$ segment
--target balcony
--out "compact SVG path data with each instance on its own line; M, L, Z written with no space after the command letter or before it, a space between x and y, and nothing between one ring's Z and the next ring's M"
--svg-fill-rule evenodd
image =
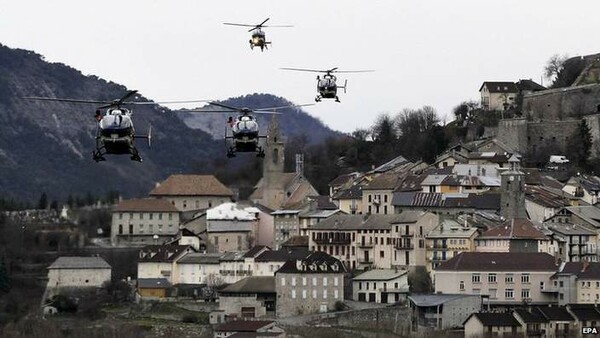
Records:
M320 238L318 237L314 239L314 242L321 245L348 245L352 242L351 241L349 237L345 238L341 237L341 238L330 237Z
M252 276L252 270L220 270L219 273L220 275L225 276Z
M447 260L449 258L445 258L440 256L433 256L431 259L432 262L443 262Z
M358 258L357 260L359 264L364 264L368 265L373 264L373 260L372 259Z
M412 243L407 243L397 242L394 247L399 250L410 250L414 249L414 244Z
M414 237L414 232L407 232L409 233L404 232L402 233L400 233L399 236L402 237Z
M358 244L358 247L361 248L373 248L374 244L371 242L372 243L362 242Z

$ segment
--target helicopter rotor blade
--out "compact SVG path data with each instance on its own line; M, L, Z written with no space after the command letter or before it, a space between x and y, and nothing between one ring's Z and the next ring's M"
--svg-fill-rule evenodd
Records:
M292 25L265 25L260 27L275 28L284 28L295 27Z
M122 104L125 100L134 95L138 93L138 91L136 90L131 90L116 102L117 107L118 106Z
M272 107L266 108L254 109L253 111L257 112L266 111L272 111L280 109L296 108L298 107L311 106L315 105L314 103L310 103L310 104L289 105L285 106Z
M230 109L236 111L240 111L243 109L236 107L230 106L220 103L212 101L209 101L210 106L211 105L220 106L220 107Z
M170 104L189 103L193 103L210 102L210 100L183 100L179 101L151 101L143 102L125 101L121 103L124 105L151 105Z
M182 109L174 111L177 112L182 112L201 113L235 113L238 111L230 110L211 110L193 109Z
M282 113L281 112L271 111L253 111L252 114L269 114L282 115Z
M231 23L222 23L225 25L235 26L250 27L256 27L256 25L245 24Z
M279 69L286 70L298 71L311 72L325 73L328 71L324 70L318 70L310 69L294 68L284 67Z
M360 70L344 71L339 71L335 70L337 71L333 71L331 72L340 73L360 73L373 72L376 70Z
M23 97L23 99L31 100L50 101L62 102L79 103L100 104L107 104L113 102L111 101L102 101L92 100L70 99L56 98L44 97Z
M263 22L258 25L257 26L257 27L261 27L271 18L268 18L263 21Z

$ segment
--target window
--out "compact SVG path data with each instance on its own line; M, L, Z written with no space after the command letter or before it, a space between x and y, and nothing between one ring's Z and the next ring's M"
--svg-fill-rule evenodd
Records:
M380 258L384 258L384 251L380 251Z
M291 285L294 286L296 286L296 277L292 277L292 281Z
M152 220L153 218L153 213L149 213L149 220Z
M495 283L497 282L496 275L495 273L490 273L488 276L488 282L491 283Z
M459 283L459 287L460 291L464 291L465 290L465 286L464 281L460 281Z
M362 290L362 282L359 282L358 285L358 289L361 290Z
M323 277L323 286L327 286L327 277Z
M118 228L118 232L119 234L123 234L123 225L121 224L119 224Z
M531 298L530 297L530 290L528 289L522 289L521 292L521 297L523 300Z
M338 299L339 295L339 293L338 289L335 289L334 292L334 298L337 299Z
M123 213L119 213L119 220L122 220L123 217Z
M514 278L513 274L507 274L505 277L505 283L514 283Z
M307 292L306 290L302 290L302 298L305 299L307 298Z
M285 277L282 277L281 280L281 285L284 286L286 285L286 281Z
M510 299L514 298L514 290L512 289L505 289L505 298Z
M164 215L162 213L158 213L158 219L161 220L164 218L162 216Z
M562 287L560 288L564 287L564 281L559 281L559 287Z
M472 283L480 283L481 281L480 274L473 274L472 277Z
M318 278L314 277L312 279L312 284L313 286L317 286L317 279Z
M338 286L338 277L334 277L334 286Z
M185 199L182 204L184 209L187 208L187 202Z
M307 281L306 277L302 277L302 285L305 286L307 285Z
M323 299L327 299L327 289L324 289L323 292Z
M139 214L139 219L142 220L144 219L144 214L142 213Z
M172 220L173 216L173 214L171 213L168 214L168 219L171 220Z
M317 290L315 289L312 290L312 295L313 299L316 299L317 297Z
M530 275L528 274L522 274L521 277L521 283L528 284L530 283Z
M293 288L291 292L291 296L294 300L296 297L296 290L294 289Z

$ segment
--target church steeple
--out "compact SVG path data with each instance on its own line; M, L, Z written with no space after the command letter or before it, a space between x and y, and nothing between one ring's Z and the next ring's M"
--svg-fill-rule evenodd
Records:
M508 220L516 218L527 218L527 215L525 207L525 195L524 191L525 179L525 174L520 169L520 160L513 154L508 161L510 166L509 170L501 174L501 185L502 189L501 200L501 215Z
M263 179L268 180L274 175L281 174L284 172L284 164L285 160L284 153L284 144L279 125L277 115L274 114L269 125L266 143L265 156L263 166Z

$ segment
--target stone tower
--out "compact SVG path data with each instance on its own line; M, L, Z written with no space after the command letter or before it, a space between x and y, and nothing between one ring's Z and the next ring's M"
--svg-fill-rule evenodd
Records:
M265 149L265 156L263 161L262 204L271 208L279 208L283 203L285 197L284 176L284 166L285 158L284 154L285 148L278 121L277 115L273 115L272 119L269 126Z
M520 170L519 159L513 154L508 161L510 166L509 170L501 174L501 186L502 190L501 199L501 214L505 219L510 220L516 218L528 218L525 207L525 195L524 191L525 179L525 174Z

